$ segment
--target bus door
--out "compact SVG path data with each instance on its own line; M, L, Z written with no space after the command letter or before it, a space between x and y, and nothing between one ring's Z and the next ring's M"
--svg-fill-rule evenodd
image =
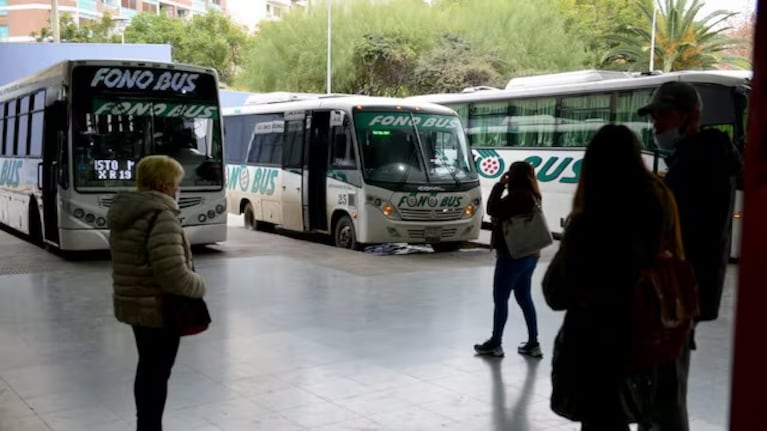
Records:
M330 138L331 111L313 111L309 120L304 161L303 190L303 205L304 225L307 230L313 230L328 231L328 226L326 190L327 184L329 142Z
M60 172L66 173L67 153L66 137L67 129L67 120L66 103L62 101L57 101L52 105L47 107L44 114L45 120L42 171L42 184L41 182L43 204L44 240L59 246L59 233L58 210L57 202Z
M303 188L305 139L306 131L306 115L304 111L298 112L289 112L285 114L285 131L283 145L282 170L282 193L281 197L282 209L282 226L288 230L301 231L305 230Z

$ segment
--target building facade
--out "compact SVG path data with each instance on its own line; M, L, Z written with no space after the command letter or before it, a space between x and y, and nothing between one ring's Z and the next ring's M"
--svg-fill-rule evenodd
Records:
M219 10L225 12L227 0L57 0L59 13L71 15L76 23L85 20L95 20L107 13L120 22L126 23L134 16L141 12L161 14L181 18L188 18L196 14L203 14L210 10ZM0 41L12 42L17 41L32 41L31 33L37 32L48 25L51 12L51 0L0 0Z
M228 0L227 5L230 17L239 24L246 27L251 33L258 32L259 24L265 21L278 21L289 11L293 9L309 7L309 0Z

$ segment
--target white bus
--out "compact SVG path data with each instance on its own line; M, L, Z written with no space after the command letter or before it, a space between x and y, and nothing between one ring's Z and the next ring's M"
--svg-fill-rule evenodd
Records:
M454 111L438 105L407 102L403 100L357 96L305 96L304 100L257 104L224 110L227 173L228 207L233 214L244 214L245 226L253 229L277 226L288 230L330 234L338 247L357 249L363 244L390 243L430 243L437 249L456 248L461 242L477 239L481 228L482 208L480 184L460 120Z
M751 82L751 71L734 71L676 72L651 75L596 71L584 71L512 79L504 90L491 89L455 94L439 94L410 97L411 101L437 103L456 110L466 128L485 196L490 192L493 184L513 161L526 160L536 167L537 175L544 198L543 203L552 232L560 233L565 219L570 211L585 148L594 132L607 123L620 123L628 126L642 138L647 164L657 171L665 171L665 165L659 156L653 140L652 126L648 118L637 116L637 109L649 102L652 91L665 81L678 80L690 82L700 92L703 102L702 127L717 127L727 132L741 152L745 143L746 115ZM742 209L742 191L736 194L731 251L731 258L739 256Z
M105 217L115 192L134 189L134 173L137 160L148 154L167 154L181 161L187 173L182 185L180 218L192 244L208 244L226 240L226 217L223 162L222 124L216 71L197 67L153 62L85 60L62 62L38 73L0 88L0 223L29 236L33 242L64 251L99 250L108 248L108 230Z

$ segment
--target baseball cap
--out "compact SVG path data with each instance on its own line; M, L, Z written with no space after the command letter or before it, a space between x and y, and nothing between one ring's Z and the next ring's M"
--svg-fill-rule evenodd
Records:
M701 107L701 102L700 97L696 89L689 83L678 81L671 81L664 83L659 87L654 92L650 103L637 111L638 115L643 116L659 110L676 110L684 112L688 112Z

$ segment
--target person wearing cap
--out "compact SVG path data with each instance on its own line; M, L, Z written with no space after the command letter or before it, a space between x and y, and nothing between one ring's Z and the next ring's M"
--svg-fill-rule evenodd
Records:
M728 259L736 180L742 165L741 158L727 133L711 128L701 129L701 117L703 106L699 93L691 84L679 81L663 83L654 93L649 104L638 110L640 116L650 115L654 126L655 142L668 167L664 177L677 202L686 257L693 267L699 287L701 308L698 321L711 321L718 318ZM659 430L686 431L689 427L686 407L687 377L689 370L690 351L686 349L673 371L680 384L674 400L679 403L673 412L665 412L664 425ZM688 348L695 350L694 331Z

